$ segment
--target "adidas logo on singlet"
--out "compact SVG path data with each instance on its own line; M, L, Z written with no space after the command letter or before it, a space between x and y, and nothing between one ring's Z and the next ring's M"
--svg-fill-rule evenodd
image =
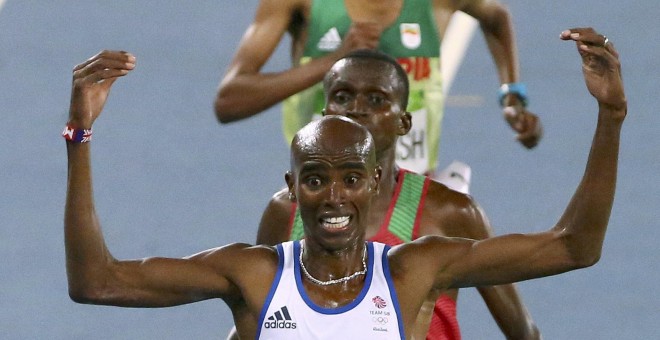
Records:
M319 41L317 45L317 48L322 51L334 51L340 46L341 42L341 38L336 27L332 27L331 29L327 31Z
M264 328L278 329L276 328L285 329L296 329L296 323L292 321L292 319L286 306L284 306L278 311L277 311L272 315L268 317L264 324Z

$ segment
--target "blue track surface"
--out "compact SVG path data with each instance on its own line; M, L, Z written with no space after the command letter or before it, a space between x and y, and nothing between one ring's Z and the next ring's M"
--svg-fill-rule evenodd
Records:
M247 121L225 126L217 125L211 109L216 86L250 20L257 2L217 0L140 2L123 0L69 1L8 0L0 14L0 122L5 130L0 139L0 339L222 339L232 323L228 308L219 300L166 309L125 309L74 304L67 296L62 227L66 176L65 144L59 134L67 117L72 67L102 49L124 49L138 56L138 69L116 83L104 113L95 126L94 155L96 201L108 245L118 259L157 255L178 257L234 241L253 242L259 217L270 195L284 184L283 174L288 164L288 152L281 136L279 106ZM473 194L486 210L497 233L539 231L550 227L561 214L581 176L596 120L596 106L584 87L575 47L558 39L559 31L574 26L594 26L609 36L621 53L630 113L623 131L618 192L601 262L590 269L518 284L524 299L546 339L652 339L660 335L660 299L656 287L660 279L658 249L660 210L660 119L656 111L660 104L660 51L658 42L660 4L656 1L507 1L514 15L523 77L528 86L532 109L542 117L546 134L538 149L528 152L519 146L501 118L495 98L497 83L494 68L480 34L476 35L449 94L458 98L476 95L476 106L448 106L440 157L444 166L456 158L473 167ZM459 316L465 340L503 338L473 288L461 294ZM279 70L288 67L288 45L282 44L266 69Z

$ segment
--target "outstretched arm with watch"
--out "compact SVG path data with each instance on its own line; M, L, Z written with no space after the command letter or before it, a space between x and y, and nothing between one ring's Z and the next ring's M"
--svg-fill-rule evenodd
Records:
M536 147L542 136L542 126L538 116L527 109L528 103L527 90L524 83L520 82L515 36L510 13L504 5L496 1L480 1L463 1L463 7L459 9L478 20L490 51L497 68L499 80L501 85L498 92L499 103L502 108L503 116L512 129L517 133L516 139L524 146L529 149Z

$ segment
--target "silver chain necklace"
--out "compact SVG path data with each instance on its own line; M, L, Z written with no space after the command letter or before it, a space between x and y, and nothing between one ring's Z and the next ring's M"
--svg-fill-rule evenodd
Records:
M348 276L342 277L342 278L325 281L318 280L311 275L306 268L303 262L303 256L304 244L305 243L301 242L301 249L299 257L299 262L303 272L308 279L314 283L318 285L324 286L336 284L345 282L350 280L361 275L365 275L367 273L366 258L366 249L367 247L365 243L362 259L362 264L364 269L356 272Z

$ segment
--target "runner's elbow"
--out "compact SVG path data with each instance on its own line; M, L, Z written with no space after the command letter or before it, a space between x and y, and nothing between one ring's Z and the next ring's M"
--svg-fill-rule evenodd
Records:
M571 261L568 270L574 270L587 268L592 266L596 264L600 260L601 256L601 250L583 250L576 253L574 251L571 257Z
M586 234L573 232L569 230L571 228L559 228L559 239L563 244L563 257L565 266L564 271L567 271L586 268L594 265L601 259L603 240L602 235Z
M234 121L232 113L230 109L229 105L227 105L227 101L222 98L223 97L218 96L215 101L214 105L214 109L216 117L219 123L224 124Z
M216 98L214 105L214 109L215 113L217 119L220 124L225 124L240 120L249 117L252 113L242 110L238 109L239 105L236 101L219 94Z
M102 295L99 290L91 286L84 285L80 284L69 284L68 294L71 300L77 303L84 304L100 304L101 300L100 296Z
M104 305L110 304L110 299L118 289L113 289L114 284L111 284L110 276L104 275L100 275L89 272L85 273L78 273L71 275L70 273L68 280L68 292L70 299L77 303L85 304Z
M576 266L578 269L590 267L596 264L600 260L601 256L601 252L600 251L587 255L581 256L576 262Z

